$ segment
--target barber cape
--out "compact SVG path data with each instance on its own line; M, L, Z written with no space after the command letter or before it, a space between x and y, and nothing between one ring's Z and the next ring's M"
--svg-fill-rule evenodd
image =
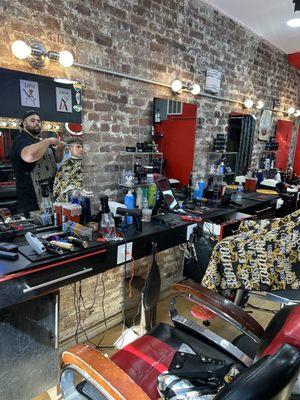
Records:
M63 202L67 201L67 191L70 186L80 189L82 189L83 172L82 163L82 159L71 157L63 164L57 173L55 177L54 186L53 191L54 201Z
M43 157L36 162L34 167L30 174L35 192L37 200L39 207L41 206L41 202L42 198L41 193L41 183L47 183L51 194L53 189L53 184L56 172L56 163L53 148L49 147L47 152L42 156Z
M243 221L240 226L239 230L239 234L226 238L219 242L214 248L208 267L202 280L202 285L210 289L217 291L228 289L244 289L261 291L278 290L299 289L300 287L300 210L299 210L283 218L276 218L268 220L252 221Z

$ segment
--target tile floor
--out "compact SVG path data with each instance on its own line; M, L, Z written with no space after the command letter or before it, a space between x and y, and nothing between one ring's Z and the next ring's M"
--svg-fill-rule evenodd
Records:
M115 351L104 346L112 346L115 341L120 337L123 327L121 324L105 332L105 334L94 337L91 341L96 345L101 341L101 346L103 346L103 352L110 355ZM223 337L230 340L237 336L238 332L235 328L229 325L220 318L216 318L212 320L210 328L211 329ZM247 305L246 311L264 327L266 327L269 321L272 317L273 313L255 309ZM170 298L173 296L169 296L159 302L158 308L157 319L160 322L169 322L168 311ZM248 304L269 310L278 310L278 304L267 301L250 298ZM181 314L186 316L195 320L190 313L191 303L186 301L182 298L178 298L177 307ZM31 400L57 400L62 399L56 388L52 388L47 392Z

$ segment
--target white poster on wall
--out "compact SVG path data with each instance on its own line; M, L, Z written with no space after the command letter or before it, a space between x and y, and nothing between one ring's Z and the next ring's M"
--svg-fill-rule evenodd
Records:
M72 113L72 93L71 89L62 88L60 87L56 87L56 103L57 111L61 112L65 112Z
M20 84L21 106L32 107L40 108L39 89L38 82L19 79Z
M208 68L206 72L206 76L205 91L211 92L212 93L217 94L220 92L221 80L221 72L218 70L212 68Z

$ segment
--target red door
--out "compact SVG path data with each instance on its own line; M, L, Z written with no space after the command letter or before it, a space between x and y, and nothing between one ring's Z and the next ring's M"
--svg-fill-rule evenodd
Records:
M296 173L299 177L300 173L300 127L299 129L297 138L296 149L295 147L294 163L293 167L296 172Z
M189 179L189 175L193 168L195 138L196 122L197 107L195 104L183 103L182 114L178 115L168 115L166 120L163 121L159 124L155 124L155 131L160 133L163 135L159 143L159 149L163 154L165 162L165 173L168 178L174 178L180 181L181 185L188 185Z
M287 167L289 151L292 134L293 124L291 121L282 120L278 120L276 127L276 140L278 143L278 150L276 153L275 167L285 171Z

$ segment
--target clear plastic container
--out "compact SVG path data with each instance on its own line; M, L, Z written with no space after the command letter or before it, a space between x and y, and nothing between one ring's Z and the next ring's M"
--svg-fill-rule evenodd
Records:
M148 208L143 208L142 211L142 221L145 222L151 222L152 210Z

